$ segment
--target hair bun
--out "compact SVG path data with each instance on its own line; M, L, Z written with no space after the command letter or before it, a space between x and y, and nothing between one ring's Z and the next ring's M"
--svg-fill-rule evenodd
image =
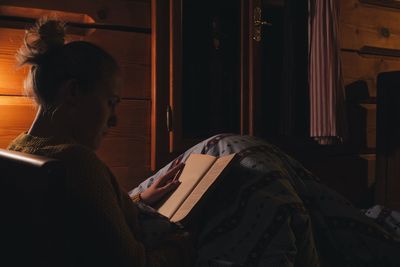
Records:
M38 20L36 24L31 28L26 31L23 45L20 49L17 54L17 60L20 65L27 64L38 65L45 54L49 51L63 46L65 41L65 23L61 21L54 19L49 19L45 17Z
M65 23L58 21L54 20L50 20L42 21L40 19L36 27L41 41L49 48L60 46L64 45L65 37Z

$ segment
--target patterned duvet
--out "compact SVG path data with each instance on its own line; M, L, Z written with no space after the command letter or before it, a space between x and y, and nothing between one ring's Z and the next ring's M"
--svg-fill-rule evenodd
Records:
M201 153L219 156L234 153L240 154L239 163L232 170L223 182L212 195L204 207L200 230L197 241L198 266L400 266L400 238L396 234L396 220L391 229L383 227L374 220L374 216L366 216L377 210L360 211L342 196L320 183L318 179L293 159L274 146L259 138L229 134L219 134L204 141L190 149L146 180L141 185L130 192L131 195L144 190L169 169L187 158L192 153Z

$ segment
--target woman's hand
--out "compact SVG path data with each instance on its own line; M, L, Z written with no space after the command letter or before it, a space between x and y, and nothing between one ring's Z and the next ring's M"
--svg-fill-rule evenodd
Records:
M181 163L176 166L170 170L163 176L156 181L148 188L140 194L140 196L143 202L149 205L151 205L155 203L168 193L174 190L179 186L180 182L178 179L182 170L186 164Z

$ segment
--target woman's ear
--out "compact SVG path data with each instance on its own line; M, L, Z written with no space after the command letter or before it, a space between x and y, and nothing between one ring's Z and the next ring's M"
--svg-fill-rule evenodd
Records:
M80 90L79 85L76 79L71 79L66 81L61 85L59 93L59 101L63 103L73 107L78 105L80 101L82 94Z

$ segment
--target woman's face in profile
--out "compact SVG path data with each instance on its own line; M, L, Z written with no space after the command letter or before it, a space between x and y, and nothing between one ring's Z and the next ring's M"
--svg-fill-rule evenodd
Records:
M76 114L76 126L73 133L75 140L81 144L89 147L94 150L98 149L104 136L108 133L110 128L116 126L117 120L116 111L116 107L120 100L119 88L117 80L117 77L113 77L108 80L110 81L99 82L99 85L88 93L83 94L79 102Z

